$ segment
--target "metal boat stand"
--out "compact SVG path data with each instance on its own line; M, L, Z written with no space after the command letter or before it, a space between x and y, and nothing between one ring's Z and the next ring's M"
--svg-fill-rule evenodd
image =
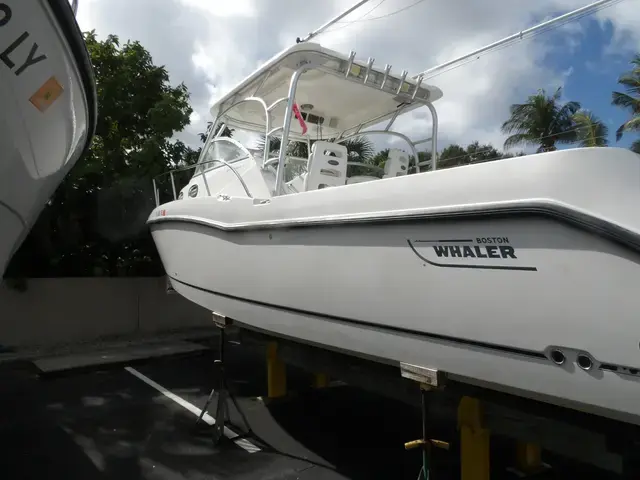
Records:
M232 325L233 321L229 318L218 314L212 311L214 324L219 328L219 358L214 361L214 370L217 377L216 385L212 389L204 406L196 422L196 425L201 422L211 403L213 401L214 395L217 391L217 401L213 427L212 438L213 443L216 447L225 437L224 433L227 426L231 425L229 413L229 401L232 402L236 410L240 415L246 428L246 432L238 436L234 436L234 440L251 435L252 431L244 412L240 408L235 398L229 390L226 378L224 366L224 359L226 336L226 328Z
M410 364L401 363L401 375L406 378L410 379L419 383L421 396L422 434L422 438L408 442L404 444L406 451L420 447L422 448L422 467L417 480L430 480L431 447L433 447L449 450L450 446L448 442L428 438L428 428L429 402L428 393L442 386L442 381L437 370Z

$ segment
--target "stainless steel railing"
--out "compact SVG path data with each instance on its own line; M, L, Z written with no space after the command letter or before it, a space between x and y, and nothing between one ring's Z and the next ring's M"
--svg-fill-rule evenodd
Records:
M155 203L157 208L160 204L158 184L157 180L168 175L170 178L173 197L173 200L177 200L178 196L176 187L174 174L177 173L199 168L205 165L218 163L230 169L239 181L248 197L253 199L253 197L246 183L242 177L232 165L223 160L208 160L184 167L170 170L159 175L152 179ZM207 192L207 196L211 196L211 192L206 175L206 171L194 174L194 178L198 175L202 175L203 181ZM236 159L238 161L248 158L247 156Z

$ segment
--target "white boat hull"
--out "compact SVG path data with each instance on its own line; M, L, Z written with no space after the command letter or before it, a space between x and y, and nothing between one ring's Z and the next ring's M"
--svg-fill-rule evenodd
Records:
M0 277L4 272L6 265L26 236L49 199L64 177L87 149L95 128L96 116L95 86L89 56L82 36L67 0L5 0L0 5L0 139L0 254Z
M606 201L597 213L601 221L619 229L608 234L587 223L585 212L570 219L544 201L490 207L484 200L501 193L489 187L476 192L477 204L457 205L444 195L432 197L433 208L407 213L397 199L405 192L406 205L422 205L417 184L427 190L437 181L443 190L473 170L456 169L274 198L269 205L247 199L192 199L164 204L150 218L152 234L174 289L193 302L243 323L284 336L389 362L405 362L439 369L463 381L640 424L640 405L637 401L640 366L640 295L640 257L633 233L619 225L628 225L625 208L607 210ZM476 175L520 163L524 177L534 188L536 179L526 176L526 168L541 169L548 160L563 168L580 159L584 172L595 165L597 153L583 149L558 158L538 156L524 160L475 166ZM625 182L636 190L631 195L640 198L640 190L628 174L640 174L640 156L612 149L613 163L622 169L617 192L625 198ZM363 214L314 217L321 209L348 210L349 198ZM393 212L383 212L373 206L376 189L398 208ZM578 353L588 353L594 366L586 371L575 365ZM558 347L567 358L561 366L551 361L551 350ZM576 192L556 203L564 206L580 200ZM527 186L523 182L517 190L527 199ZM600 186L606 191L608 179L600 175ZM295 212L307 212L307 219L295 218Z

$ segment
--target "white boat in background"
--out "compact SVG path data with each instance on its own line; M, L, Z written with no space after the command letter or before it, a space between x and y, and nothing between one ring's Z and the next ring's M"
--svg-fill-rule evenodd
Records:
M406 363L436 369L457 380L640 425L640 321L640 295L640 155L618 148L578 148L437 170L437 115L433 104L443 95L437 87L367 62L306 42L287 48L242 82L212 107L214 129L221 125L265 134L267 147L258 156L235 139L209 135L192 178L182 190L176 186L174 171L167 178L172 199L164 201L158 179L154 181L157 205L147 221L174 290L191 301L245 325L283 337L387 363ZM370 175L349 175L350 160L344 141L363 133L401 139L406 149L392 148L382 171L369 165ZM433 119L428 139L413 141L393 128L396 118L420 108L429 110ZM271 157L269 143L277 135L285 146L298 141L310 145L308 157L295 158L283 147ZM434 157L429 171L422 171L416 148L426 143Z
M89 147L97 121L97 105L95 81L89 55L81 32L75 20L76 0L72 7L67 0L3 0L0 4L0 117L3 122L0 129L0 234L0 277L4 272L8 261L21 244L49 199L64 177Z

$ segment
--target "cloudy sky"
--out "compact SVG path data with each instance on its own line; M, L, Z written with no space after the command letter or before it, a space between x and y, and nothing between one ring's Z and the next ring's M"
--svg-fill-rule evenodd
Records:
M266 60L352 4L356 0L80 0L78 19L82 30L95 29L100 38L115 33L122 40L138 40L152 53L155 63L165 65L174 84L184 82L190 90L193 112L191 125L177 136L194 147L199 144L197 133L204 130L212 103ZM551 91L563 85L565 98L579 101L609 125L611 141L615 145L615 130L626 118L625 113L610 106L611 92L620 73L626 70L633 53L640 51L640 0L623 0L592 15L488 55L428 80L443 90L445 96L435 104L440 116L440 146L454 142L464 144L476 140L501 146L504 139L498 128L508 115L509 104L522 101L541 87ZM446 0L372 0L313 41L346 53L353 49L360 60L375 56L377 65L392 64L394 72L405 69L414 74L536 24L541 21L587 4L591 0ZM405 118L401 126L415 138L422 138L429 127L428 118ZM628 146L633 139L630 135L616 145Z

